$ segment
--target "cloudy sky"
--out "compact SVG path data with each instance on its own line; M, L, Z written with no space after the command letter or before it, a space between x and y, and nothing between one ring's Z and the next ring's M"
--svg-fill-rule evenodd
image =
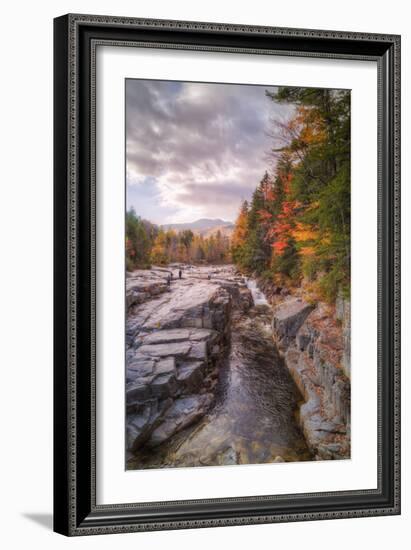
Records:
M201 217L218 218L234 222L242 200L249 199L268 166L266 156L272 141L267 134L271 127L270 121L273 117L285 120L291 115L290 107L276 104L265 95L266 90L275 91L273 87L260 86L137 80L127 79L126 84L127 208L134 207L137 214L157 224L193 221Z

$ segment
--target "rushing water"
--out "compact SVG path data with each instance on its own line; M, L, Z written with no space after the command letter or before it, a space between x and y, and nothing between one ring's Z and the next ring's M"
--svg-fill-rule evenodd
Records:
M271 311L264 295L256 286L255 281L247 280L247 286L252 291L255 307L245 316L239 316L233 319L230 351L224 365L220 369L219 385L215 406L199 423L178 434L155 451L140 457L143 467L219 465L224 464L253 464L273 462L310 460L311 456L296 420L296 408L301 397L273 343L270 328Z
M254 304L255 306L262 305L269 305L269 304L263 292L259 289L255 280L250 278L246 280L246 282L247 286L251 292L253 299Z

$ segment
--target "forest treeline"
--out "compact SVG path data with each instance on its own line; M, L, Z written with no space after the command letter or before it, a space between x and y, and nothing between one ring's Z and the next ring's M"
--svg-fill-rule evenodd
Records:
M165 230L160 227L138 217L133 208L126 213L126 268L130 271L137 268L149 268L151 264L164 265L175 262L200 263L225 263L231 260L229 238L219 230L208 237L204 237L189 230L185 230L177 232L171 229Z
M244 271L257 274L279 285L299 285L304 280L308 289L321 298L332 302L340 291L348 295L350 276L350 92L342 90L308 89L282 87L275 93L265 92L274 102L295 105L294 116L286 123L276 121L272 132L273 146L271 153L274 168L265 174L254 192L250 203L244 200L239 213L232 238L232 260Z
M272 145L265 174L253 193L251 201L242 203L231 239L219 232L206 238L187 230L179 232L164 229L141 219L132 208L126 215L126 257L128 270L148 267L152 264L164 265L171 262L192 262L221 263L233 261L243 272L257 275L280 286L298 286L304 281L305 288L321 299L333 301L339 292L349 294L350 268L350 91L337 90L279 87L275 93L265 92L273 102L293 105L293 115L288 122L274 121L271 133Z

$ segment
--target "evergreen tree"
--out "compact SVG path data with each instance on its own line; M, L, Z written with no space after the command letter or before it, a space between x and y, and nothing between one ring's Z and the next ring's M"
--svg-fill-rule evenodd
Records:
M247 239L242 252L242 256L243 266L249 270L260 272L264 271L271 254L270 246L266 236L266 232L264 226L261 222L262 214L264 211L267 200L266 196L270 183L270 179L267 171L253 194L248 214L247 223Z

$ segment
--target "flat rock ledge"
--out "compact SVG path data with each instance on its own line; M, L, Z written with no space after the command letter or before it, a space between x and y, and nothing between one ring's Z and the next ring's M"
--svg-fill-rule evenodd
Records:
M168 270L159 268L148 270L138 270L127 274L126 283L126 306L128 312L134 307L168 290L167 277L171 272Z
M149 447L159 445L204 415L211 403L218 373L217 367L219 355L223 344L220 333L212 329L193 328L164 329L139 337L139 346L135 349L127 362L126 399L127 421L127 435L128 449L134 452L143 445Z
M318 304L315 308L300 298L288 297L275 308L272 325L274 338L289 370L304 399L299 412L299 421L308 444L318 460L329 459L343 459L350 458L350 383L349 374L346 328L339 322L342 315L323 304Z

